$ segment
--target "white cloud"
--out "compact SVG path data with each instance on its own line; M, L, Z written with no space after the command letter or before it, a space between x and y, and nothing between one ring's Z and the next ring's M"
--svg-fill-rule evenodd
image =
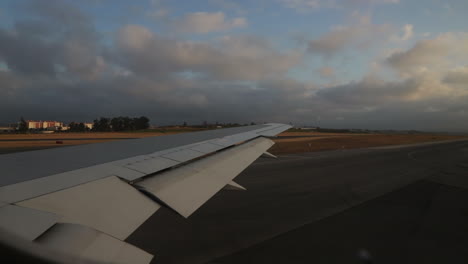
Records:
M146 13L146 16L150 18L155 20L159 20L167 18L170 12L169 8L168 8L164 2L165 1L159 0L151 0L150 3L150 11L149 9Z
M386 59L386 63L398 72L402 77L406 77L429 72L441 74L448 71L453 68L465 64L468 59L468 33L460 32L447 32L439 35L433 38L420 40L414 46L408 50L395 52Z
M413 25L409 24L406 24L403 28L403 37L402 35L401 40L405 41L411 39L413 36Z
M414 34L414 30L413 32L414 26L410 24L405 24L398 33L396 33L390 37L390 40L394 42L404 42L409 40L413 38Z
M322 6L321 0L279 0L281 4L283 4L285 7L294 9L298 11L303 12L312 9L317 9Z
M195 33L205 33L225 31L236 28L241 28L246 27L248 23L247 19L243 17L239 17L231 19L226 19L224 12L216 12L212 13L206 12L194 12L186 15L182 18L173 22L173 25L176 31L182 32Z
M231 10L237 13L238 14L245 14L249 12L245 9L237 2L229 0L210 0L209 2L215 6L220 8L224 10Z
M460 67L453 69L447 73L443 80L443 82L451 84L460 84L465 86L465 88L468 84L468 66L462 66L464 67Z
M299 12L302 13L323 8L354 8L358 6L364 6L380 4L396 4L400 2L399 0L278 0L284 7L294 9Z
M147 16L153 19L159 20L160 19L166 18L169 14L169 10L167 9L161 8L163 9L157 9L150 11L146 12Z
M216 43L192 42L165 38L153 33L145 27L134 25L127 25L118 32L116 53L119 58L118 63L126 66L133 72L152 75L164 75L189 71L209 76L214 79L245 80L259 80L271 76L283 75L291 68L295 66L300 62L301 54L295 51L281 52L272 48L268 42L260 38L247 36L239 37L233 37L227 36L221 39Z
M321 67L318 71L321 77L326 78L330 78L334 76L335 74L335 70L333 68L329 67Z
M347 49L358 49L369 48L372 44L384 41L388 33L392 31L392 27L386 24L380 25L373 24L370 18L371 17L355 15L350 25L334 27L331 31L323 35L316 39L312 40L308 43L308 51L314 53L326 56L331 56Z
M121 28L119 33L118 44L125 49L138 50L142 50L146 48L150 43L155 36L150 30L145 27L136 25L128 25L122 28Z

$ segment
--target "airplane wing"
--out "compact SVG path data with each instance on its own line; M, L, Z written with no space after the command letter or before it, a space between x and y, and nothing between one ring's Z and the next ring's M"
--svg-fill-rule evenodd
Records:
M33 247L31 254L40 254L37 248L49 250L57 254L49 254L46 258L53 257L76 261L85 260L107 263L149 263L154 256L124 241L131 234L144 222L161 207L167 207L187 218L222 188L245 189L232 180L275 143L267 138L289 129L289 125L271 123L267 124L137 139L76 146L0 155L0 228L18 238L20 247L28 240Z

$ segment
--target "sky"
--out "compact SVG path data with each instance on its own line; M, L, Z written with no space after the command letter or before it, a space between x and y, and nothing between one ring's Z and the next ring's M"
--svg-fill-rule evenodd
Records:
M28 119L86 122L102 116L149 116L153 125L211 122L251 123L277 122L333 128L349 128L468 132L468 1L416 0L207 0L188 1L162 0L78 0L5 0L0 2L0 123L16 122L21 117Z

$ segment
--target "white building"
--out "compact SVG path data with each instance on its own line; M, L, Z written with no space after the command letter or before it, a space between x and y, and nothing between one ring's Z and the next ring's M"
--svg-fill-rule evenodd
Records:
M40 129L57 130L62 127L63 127L63 123L62 122L54 121L39 121L27 120L26 122L28 130L29 129Z
M85 127L89 129L90 131L93 127L94 123L84 123Z

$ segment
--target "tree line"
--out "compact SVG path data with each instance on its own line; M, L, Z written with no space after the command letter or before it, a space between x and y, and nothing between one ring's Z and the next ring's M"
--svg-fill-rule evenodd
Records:
M102 117L93 121L93 126L92 131L104 132L113 131L124 131L141 130L149 128L149 121L150 121L147 117L143 116L134 118L132 118L125 116L118 116L120 117L108 118Z
M73 122L69 123L68 128L69 126L68 132L78 132L95 131L99 132L122 131L126 131L141 130L148 129L150 120L144 116L131 118L127 116L121 116L110 118L102 117L93 121L93 125L92 130L84 124L86 123ZM22 116L19 122L18 121L17 131L24 133L29 131L27 122ZM62 127L58 127L58 131L62 131Z
M239 123L219 123L221 122L209 123L208 121L204 121L200 124L189 125L191 126L189 127L200 128L214 128L221 127L226 128L235 127L252 125L256 125L256 123L254 122L241 124ZM190 126L186 123L188 122L183 122L182 127L185 127Z

